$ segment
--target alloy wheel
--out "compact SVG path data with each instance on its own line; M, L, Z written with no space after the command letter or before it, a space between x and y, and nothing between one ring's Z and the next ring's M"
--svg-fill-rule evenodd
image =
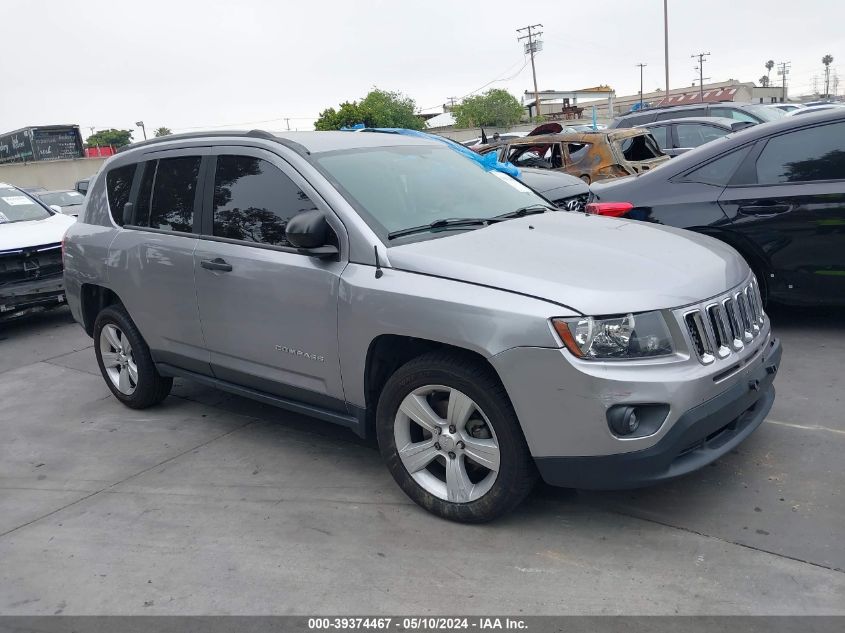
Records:
M394 420L394 439L400 459L411 477L430 494L449 502L466 503L479 499L491 489L497 477L500 465L500 451L495 432L487 417L476 402L459 390L439 385L427 385L414 390L402 400Z
M138 371L131 345L125 334L116 325L108 323L101 330L99 340L99 350L105 372L112 383L122 394L129 395L133 394L137 386L138 380Z

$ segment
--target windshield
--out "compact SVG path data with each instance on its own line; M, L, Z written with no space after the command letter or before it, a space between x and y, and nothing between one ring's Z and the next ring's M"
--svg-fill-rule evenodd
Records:
M47 205L70 206L81 205L84 200L84 196L80 193L76 191L64 191L60 192L53 192L41 194L38 194L39 199Z
M429 224L438 220L492 218L530 205L549 205L546 201L516 179L497 171L488 171L482 166L447 147L419 146L393 146L328 153L316 157L317 162L339 186L344 195L379 236L384 240L388 233ZM427 233L423 237L437 234Z
M27 195L17 189L5 187L0 187L0 224L33 220L40 220L48 218L51 214L42 206L37 203Z
M744 109L766 122L776 120L786 116L786 112L778 108L769 107L764 105L751 104L744 106Z

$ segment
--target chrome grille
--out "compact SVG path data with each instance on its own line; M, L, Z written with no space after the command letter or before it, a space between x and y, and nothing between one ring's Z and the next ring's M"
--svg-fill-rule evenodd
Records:
M765 315L756 279L752 279L741 287L702 305L682 312L682 319L690 338L691 346L699 360L704 364L709 364L718 359L724 359L741 350L761 334L765 320Z

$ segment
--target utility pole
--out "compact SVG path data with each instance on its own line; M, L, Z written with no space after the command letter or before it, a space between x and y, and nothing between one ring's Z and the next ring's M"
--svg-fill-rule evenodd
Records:
M448 103L449 101L450 108L454 108L455 104L456 105L457 98L453 96L451 96L447 98Z
M542 28L543 24L534 24L515 30L519 33L527 30L527 34L517 37L518 41L525 39L529 40L524 45L524 52L530 54L534 87L535 103L535 116L541 115L539 96L534 57L536 52L542 51L542 41L537 39L542 35L542 31L537 31L538 28Z
M290 127L289 123L290 119L289 118L285 118L286 124L286 130L289 131L290 131Z
M664 0L664 33L665 77L665 99L668 99L669 95L669 52L668 19L668 0ZM669 101L664 101L663 105L667 105Z
M781 102L786 102L786 96L787 76L790 72L791 62L782 62L778 64L778 69L777 74L782 76L782 95Z
M640 100L639 102L641 110L643 106L643 69L647 64L640 63L635 66L640 67L640 92L639 90Z
M699 70L699 90L700 102L703 103L703 83L704 79L703 72L703 64L706 58L706 57L710 56L710 52L702 53L691 55L691 58L698 58L698 65L697 70Z

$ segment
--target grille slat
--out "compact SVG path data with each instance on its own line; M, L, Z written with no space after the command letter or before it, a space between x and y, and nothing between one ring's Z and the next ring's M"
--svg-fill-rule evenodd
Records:
M684 312L681 317L689 335L692 347L700 362L708 365L717 359L724 359L741 350L762 332L765 316L756 281L753 277L750 282L720 298L715 302L702 307Z
M0 252L0 284L20 282L61 275L63 271L61 249L61 244L57 243Z

